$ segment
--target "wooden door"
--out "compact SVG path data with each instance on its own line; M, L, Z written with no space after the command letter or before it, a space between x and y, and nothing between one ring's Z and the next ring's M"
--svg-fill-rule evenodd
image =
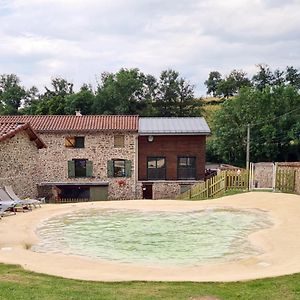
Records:
M143 184L142 188L143 192L143 199L153 199L153 197L152 184Z

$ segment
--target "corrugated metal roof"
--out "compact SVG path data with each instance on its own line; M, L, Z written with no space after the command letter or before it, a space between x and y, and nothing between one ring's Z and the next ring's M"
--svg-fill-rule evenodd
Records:
M22 115L20 116L0 116L0 122L23 123L30 123L33 129L39 132L47 132L70 131L104 131L108 130L125 131L138 131L138 116L134 115L86 115L82 116L68 115Z
M190 135L209 135L211 131L206 121L203 117L172 117L167 118L163 117L158 118L158 117L147 117L139 119L139 131L138 131L140 135L166 135L175 134L181 135L185 134Z

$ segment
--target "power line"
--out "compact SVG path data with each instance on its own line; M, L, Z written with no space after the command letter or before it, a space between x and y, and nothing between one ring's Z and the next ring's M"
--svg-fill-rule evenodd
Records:
M297 108L296 108L283 114L270 119L266 120L263 122L254 123L250 123L250 126L255 126L264 124L264 123L272 121L280 118L296 111L300 110L300 107L299 107ZM248 125L243 125L246 126Z

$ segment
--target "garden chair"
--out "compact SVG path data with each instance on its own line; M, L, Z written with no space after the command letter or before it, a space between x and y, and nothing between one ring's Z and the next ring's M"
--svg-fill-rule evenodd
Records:
M13 206L13 210L15 213L17 209L20 208L21 208L23 212L26 211L31 210L30 204L29 204L22 200L15 200L10 197L6 191L2 188L0 188L0 201L3 202L7 204L11 203L11 204L15 206Z
M21 199L16 195L11 186L5 186L4 188L6 192L12 200L19 202L20 201L30 206L32 205L33 206L36 208L37 204L40 208L41 201L34 199Z
M15 208L17 204L17 203L10 198L3 189L0 188L0 214L2 217L4 213L8 211L16 213L15 212Z

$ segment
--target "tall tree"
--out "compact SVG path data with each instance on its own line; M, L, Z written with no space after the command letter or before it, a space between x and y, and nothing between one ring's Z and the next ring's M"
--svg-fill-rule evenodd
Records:
M13 74L4 74L0 76L0 114L18 114L18 110L21 105L22 102L25 98L27 93L24 87L20 85L20 80L17 75Z
M93 112L100 114L137 114L146 106L144 94L144 87L146 76L137 69L122 69L115 74L111 73L102 73L100 82L97 89L95 101L93 107Z
M78 93L71 94L66 96L66 100L65 113L68 114L73 115L76 111L80 111L82 114L86 115L91 114L93 113L92 108L95 98L95 96L93 92L91 87L85 84L84 84Z
M209 73L209 77L208 78L204 83L206 85L207 89L207 94L212 94L214 97L217 96L217 89L218 85L222 79L221 73L217 71L213 71Z
M67 80L63 78L59 77L52 79L50 87L45 86L45 92L33 98L32 105L23 110L25 112L29 111L33 114L39 114L62 115L66 114L66 100L67 96L74 94L73 87L73 83L68 82Z
M222 96L226 98L236 95L242 87L252 86L250 81L247 77L246 75L248 75L242 70L234 70L230 72L230 74L224 79L219 81L217 85L216 91L216 95Z
M179 73L173 70L166 70L162 71L158 85L158 92L156 100L154 104L157 110L157 115L165 117L188 116L198 116L201 114L201 110L202 102L195 99L194 94L194 87L183 78L179 77Z
M300 88L300 75L299 71L292 66L287 66L286 68L286 72L285 79L287 83L293 86L299 90Z
M274 76L269 66L265 64L258 64L257 66L259 70L258 71L252 78L253 85L259 90L261 91L268 86L271 86L274 79Z

